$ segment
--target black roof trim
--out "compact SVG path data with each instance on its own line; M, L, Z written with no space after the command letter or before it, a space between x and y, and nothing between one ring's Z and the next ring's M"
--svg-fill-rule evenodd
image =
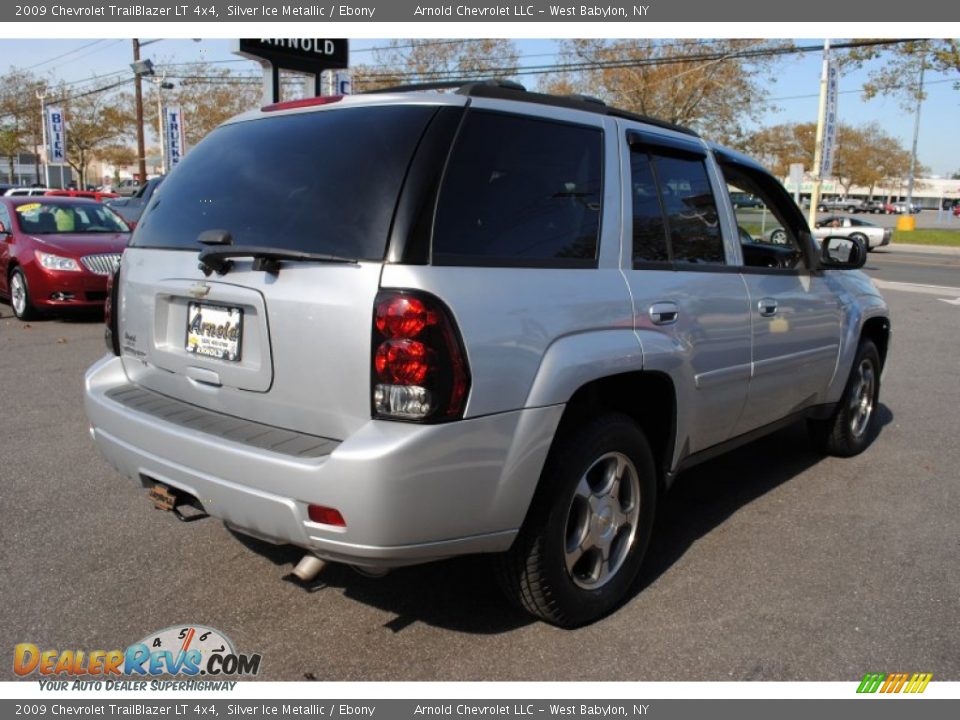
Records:
M634 113L606 105L603 101L596 98L579 95L561 96L527 91L522 84L499 78L475 81L449 81L404 85L368 91L366 94L425 91L447 89L456 89L457 94L473 97L510 100L571 109L625 119L642 123L700 138L698 133L688 128L666 121Z

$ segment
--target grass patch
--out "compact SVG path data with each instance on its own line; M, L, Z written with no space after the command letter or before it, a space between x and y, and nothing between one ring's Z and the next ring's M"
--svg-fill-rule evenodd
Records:
M960 247L960 229L918 229L911 231L902 231L894 229L892 243L930 245Z

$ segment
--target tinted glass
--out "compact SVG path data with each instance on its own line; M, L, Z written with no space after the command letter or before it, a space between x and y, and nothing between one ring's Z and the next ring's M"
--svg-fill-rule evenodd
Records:
M324 253L363 259L383 259L390 224L402 182L417 143L436 108L425 106L383 106L340 109L260 119L219 127L188 153L166 180L138 226L132 244L139 247L198 248L197 236L207 229L229 230L235 244Z
M666 233L662 210L650 164L649 156L645 153L633 152L631 156L631 176L633 204L633 263L648 262L669 261Z
M723 264L725 260L722 238L715 201L703 161L676 157L656 156L654 160L663 204L669 228L673 260L677 262Z
M595 265L601 214L602 182L602 133L599 129L474 110L467 117L452 155L439 197L433 241L434 259L441 262L565 265Z

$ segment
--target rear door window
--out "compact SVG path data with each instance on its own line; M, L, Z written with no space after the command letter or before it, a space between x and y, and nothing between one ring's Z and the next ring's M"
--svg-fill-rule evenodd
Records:
M628 139L630 146L631 191L633 224L633 267L637 268L668 263L678 270L694 269L698 266L725 265L726 259L715 196L707 172L705 151L695 143L669 138L659 138L630 132Z
M137 228L131 245L150 248L197 249L197 235L211 229L227 230L232 236L233 244L331 254L375 261L384 258L390 224L404 178L419 139L437 108L432 106L395 105L342 108L237 122L216 129L185 156L168 178Z
M602 209L602 131L598 128L487 111L471 111L467 116L451 156L438 200L432 248L434 264L531 266L538 267L595 267Z

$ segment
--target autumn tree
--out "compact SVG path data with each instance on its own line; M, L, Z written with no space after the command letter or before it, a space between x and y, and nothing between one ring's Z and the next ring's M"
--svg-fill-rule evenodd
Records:
M769 96L764 83L778 56L763 51L785 49L789 44L764 40L727 39L704 41L666 41L651 39L578 39L563 41L560 46L558 73L545 76L540 84L541 90L561 94L575 92L598 97L609 104L645 115L694 128L709 138L739 146L746 134L745 126L769 106L764 100Z
M26 70L12 68L0 78L0 156L7 161L9 182L14 183L14 165L18 154L33 150L34 146L39 145L41 123L39 103L36 98L36 93L44 89L47 82Z
M165 73L163 64L157 64L159 78L170 81L176 86L172 89L159 89L157 83L144 82L144 105L145 125L156 135L158 93L162 93L161 105L180 105L183 118L184 131L187 148L194 146L216 127L233 116L261 106L262 84L259 79L239 78L228 69L202 62L172 67Z
M98 89L71 95L63 85L56 94L65 116L66 146L66 162L77 173L80 187L86 186L87 166L101 150L108 146L115 144L129 133L131 118L126 107L112 91Z
M519 55L515 43L508 39L462 39L454 40L408 39L395 39L385 46L376 50L371 63L356 66L351 70L354 87L357 92L392 86L417 83L512 77L519 67Z
M790 165L798 163L808 169L812 166L814 153L816 127L815 123L790 123L765 127L750 134L743 142L744 148L751 156L755 157L780 178L789 175Z
M856 127L841 124L838 128L833 174L847 195L853 186L868 188L871 198L877 186L902 178L909 172L910 154L897 139L887 133L876 122ZM750 135L746 142L748 151L769 167L777 176L784 177L789 173L789 165L800 162L808 171L814 166L816 123L790 123L763 128Z

